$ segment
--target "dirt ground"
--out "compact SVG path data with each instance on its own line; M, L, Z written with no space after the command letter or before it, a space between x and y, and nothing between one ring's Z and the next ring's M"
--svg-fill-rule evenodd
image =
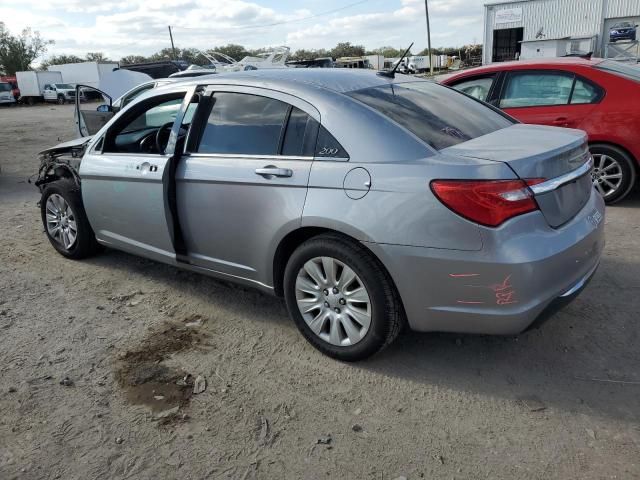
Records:
M25 181L37 168L36 151L73 137L72 106L0 108L0 479L253 479L278 478L411 479L640 479L640 195L607 210L607 248L598 273L580 297L540 329L513 338L406 333L390 348L366 362L345 365L320 355L304 341L287 315L283 301L253 291L111 250L82 263L64 259L49 245L40 224L37 190Z

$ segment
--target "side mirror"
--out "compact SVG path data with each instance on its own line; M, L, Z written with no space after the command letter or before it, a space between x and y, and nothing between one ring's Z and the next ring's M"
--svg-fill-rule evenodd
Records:
M96 110L99 112L110 112L112 111L112 107L111 106L106 104L101 104L103 105L98 106Z

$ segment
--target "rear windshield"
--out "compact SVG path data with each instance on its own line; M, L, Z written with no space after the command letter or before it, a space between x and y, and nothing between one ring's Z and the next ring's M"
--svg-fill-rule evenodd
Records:
M620 76L633 80L640 82L640 66L621 62L617 61L605 60L595 66L595 68L609 72L614 74Z
M11 91L12 89L10 84L8 83L0 83L0 92L2 92Z
M481 102L449 88L431 82L423 81L388 85L360 90L348 93L352 97L375 109L407 129L436 150L440 150L507 127L514 123L511 119L487 106Z

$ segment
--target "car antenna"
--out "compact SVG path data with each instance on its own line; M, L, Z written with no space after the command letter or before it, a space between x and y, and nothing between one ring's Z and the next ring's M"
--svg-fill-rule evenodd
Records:
M378 75L383 76L390 78L395 78L395 73L411 48L413 46L414 42L411 43L411 44L405 51L398 61L394 68L390 71L381 71L377 72Z

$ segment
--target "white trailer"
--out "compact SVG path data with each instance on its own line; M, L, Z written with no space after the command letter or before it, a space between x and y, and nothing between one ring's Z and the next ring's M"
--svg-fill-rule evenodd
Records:
M58 71L23 71L21 72L16 72L16 79L20 93L20 100L32 105L37 101L42 101L43 99L44 86L58 83L62 83L62 74Z
M64 83L76 85L84 85L99 89L100 80L103 75L119 68L119 64L115 62L99 62L91 61L89 62L74 63L57 65L52 65L51 69L61 72Z

